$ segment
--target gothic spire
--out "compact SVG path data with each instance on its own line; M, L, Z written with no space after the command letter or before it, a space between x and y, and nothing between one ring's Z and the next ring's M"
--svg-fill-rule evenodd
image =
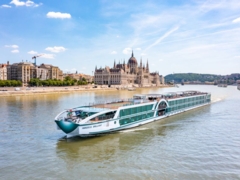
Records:
M147 62L146 69L148 73L149 71L149 67L148 60L147 58Z
M134 57L133 50L132 51L132 57Z
M114 69L116 67L116 63L114 59Z

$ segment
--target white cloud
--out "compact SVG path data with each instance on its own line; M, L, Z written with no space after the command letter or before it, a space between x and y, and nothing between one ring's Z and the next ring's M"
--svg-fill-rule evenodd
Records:
M136 50L140 51L141 49L142 48L137 48L134 50Z
M148 55L145 53L141 53L141 57L142 56Z
M116 51L112 51L111 54L117 54L117 52Z
M25 2L17 0L13 0L9 3L12 4L13 4L17 6L25 6Z
M29 0L26 2L26 6L34 6L34 2Z
M37 4L35 4L34 7L38 7L43 4L41 3Z
M169 31L167 32L162 36L158 39L152 44L145 49L144 51L147 51L148 50L159 43L164 39L174 32L180 28L177 26L175 27Z
M12 45L12 48L19 48L18 45Z
M47 47L45 50L56 53L63 52L67 49L61 46L55 46L53 47Z
M126 48L123 50L123 54L131 54L132 50L131 48Z
M16 6L24 6L31 7L29 6L35 7L37 7L43 4L41 3L37 4L30 0L27 0L26 2L18 0L13 0L9 3L12 4L14 4Z
M19 50L17 49L10 51L13 53L19 53Z
M235 19L231 22L235 23L239 23L240 21L240 17Z
M19 46L17 45L5 45L5 47L10 48L19 48Z
M54 12L48 12L46 16L49 18L55 18L66 19L64 18L68 19L71 18L71 15L68 13Z
M11 6L7 5L3 5L0 7L7 8L11 8Z
M163 60L164 59L159 59L159 62L162 62Z
M35 51L29 51L28 54L37 54L37 52Z
M44 54L40 57L44 58L49 59L54 59L55 55L56 54Z

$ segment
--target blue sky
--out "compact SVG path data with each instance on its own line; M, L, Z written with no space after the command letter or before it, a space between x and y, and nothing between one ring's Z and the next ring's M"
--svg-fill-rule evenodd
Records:
M160 74L166 75L172 73L186 73L190 72L199 73L223 74L239 73L240 67L240 0L203 0L193 1L187 0L171 1L151 0L147 1L123 0L116 1L104 0L97 1L97 0L86 1L74 0L37 0L31 1L27 0L1 0L0 9L0 63L5 63L9 61L12 63L24 61L31 61L33 55L45 54L37 59L37 64L46 63L58 66L65 72L75 72L76 70L81 73L92 74L96 66L98 67L113 66L114 61L119 62L127 61L131 54L131 49L139 62L142 57L143 63L149 61L150 71L159 71Z

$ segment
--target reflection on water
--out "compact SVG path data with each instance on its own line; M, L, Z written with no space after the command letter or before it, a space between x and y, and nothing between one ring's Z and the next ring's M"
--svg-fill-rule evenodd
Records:
M96 137L86 138L82 138L78 137L66 140L60 140L57 144L57 155L64 158L66 157L74 159L77 157L79 161L96 162L108 161L109 160L115 161L116 154L120 151L126 151L131 150L143 143L147 143L148 138L152 136L153 131L148 129L140 132L139 133L137 129L128 133L124 133L118 132L114 134L103 135Z
M151 89L147 88L134 91L80 92L73 93L29 96L1 97L0 106L1 116L0 137L0 179L45 179L142 179L240 179L239 171L240 167L240 138L239 134L240 124L239 108L240 104L240 94L235 87L220 88L213 86L193 86L189 85L176 88ZM211 92L213 101L212 105L200 108L132 129L126 130L112 134L89 138L77 138L68 139L62 138L65 134L57 130L53 121L56 114L64 109L101 101L130 98L133 94L146 93L157 93L179 91L183 90L197 90Z

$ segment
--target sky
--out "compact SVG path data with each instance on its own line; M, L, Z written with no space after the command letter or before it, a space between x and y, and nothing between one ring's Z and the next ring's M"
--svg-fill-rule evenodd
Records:
M0 0L0 63L10 62L10 64L25 61L32 61L33 56L40 55L37 59L37 64L45 63L57 66L65 72L77 72L92 75L96 65L98 68L107 66L112 67L115 61L120 63L127 62L131 55L132 50L139 63L141 58L144 63L149 62L149 67L151 72L158 72L163 75L175 73L198 73L219 74L224 75L234 73L240 73L240 0L176 0L172 1L164 0L93 0L89 1L79 0L33 0Z

